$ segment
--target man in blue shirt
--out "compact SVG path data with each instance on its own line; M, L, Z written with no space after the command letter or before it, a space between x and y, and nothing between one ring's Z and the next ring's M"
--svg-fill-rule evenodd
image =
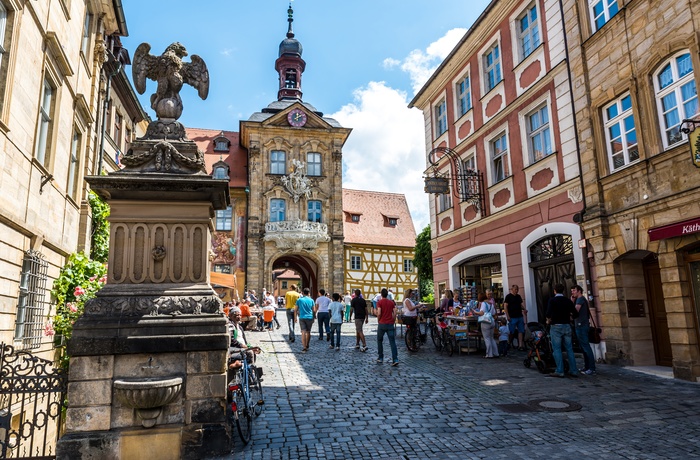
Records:
M314 321L314 301L309 297L310 293L309 288L304 288L302 297L297 300L295 305L296 313L301 329L302 347L302 352L304 353L308 351L312 326Z
M573 377L578 377L578 371L572 345L572 339L571 320L577 318L579 314L571 300L563 295L565 288L563 284L559 283L554 286L555 296L549 299L548 307L546 313L547 324L550 324L550 334L554 358L556 363L556 371L549 375L553 377L564 377L564 362L562 350L562 341L566 350L569 366L568 376Z

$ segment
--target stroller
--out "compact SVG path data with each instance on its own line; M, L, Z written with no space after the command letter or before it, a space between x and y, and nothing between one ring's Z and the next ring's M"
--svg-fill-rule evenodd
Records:
M537 370L544 374L552 372L556 369L556 364L553 353L551 339L549 334L548 327L536 322L531 322L526 325L530 331L530 335L525 342L528 348L528 353L523 362L525 367L530 368L534 360ZM564 361L565 372L568 372L568 361Z

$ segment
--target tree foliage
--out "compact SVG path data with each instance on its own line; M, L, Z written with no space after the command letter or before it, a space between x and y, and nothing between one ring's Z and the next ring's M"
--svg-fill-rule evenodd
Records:
M430 230L430 226L426 226L416 238L416 243L414 261L414 265L417 269L420 285L421 301L428 303L434 303L433 267L432 262L433 258L430 243L431 234Z
M90 256L93 260L104 263L108 262L109 242L109 223L107 219L110 214L110 206L102 200L99 196L90 190L88 198L92 213L91 251Z

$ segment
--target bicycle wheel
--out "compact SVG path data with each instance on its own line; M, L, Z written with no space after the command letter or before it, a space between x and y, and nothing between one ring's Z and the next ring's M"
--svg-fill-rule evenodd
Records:
M441 351L443 347L443 346L441 338L441 332L435 324L432 324L430 329L431 337L433 343L436 349L436 351Z
M416 334L414 327L408 327L405 336L405 342L408 350L412 352L416 352L418 350Z
M252 414L251 414L248 406L248 402L242 389L235 393L234 397L237 407L237 412L235 415L236 426L241 440L246 445L251 439L252 427Z
M253 409L253 413L256 417L260 415L263 409L264 401L262 387L261 383L258 378L254 367L251 367L250 390L250 397L251 399L250 403Z
M443 336L444 344L444 346L443 344L445 350L448 354L449 356L453 356L455 346L451 337L448 331L446 329Z

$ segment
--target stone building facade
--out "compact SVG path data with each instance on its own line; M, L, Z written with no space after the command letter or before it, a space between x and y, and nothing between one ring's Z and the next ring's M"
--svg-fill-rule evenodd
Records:
M582 223L597 289L595 302L601 311L607 346L606 359L611 362L637 366L671 366L677 378L696 380L700 375L700 224L700 169L693 165L683 121L696 115L698 110L697 88L700 74L700 3L694 1L638 0L597 1L589 0L563 0L571 66L584 188Z
M0 341L20 348L48 350L48 338L43 336L43 328L51 307L49 293L52 282L70 254L79 249L89 249L90 219L84 175L96 174L97 153L100 143L101 110L105 87L103 64L114 61L119 36L128 34L120 1L85 1L49 0L38 2L0 0L0 41L3 51L0 61L0 183L3 195L0 207ZM130 108L123 111L124 119L121 126L132 126L134 116L144 115L134 96ZM124 101L133 96L125 94Z
M342 148L352 130L342 127L336 120L326 117L309 103L302 101L302 76L306 65L302 57L302 47L292 31L292 12L290 7L288 36L281 42L275 67L279 75L278 99L240 123L240 143L248 152L248 209L246 285L260 293L263 288L272 289L274 270L286 268L296 271L300 276L302 286L310 288L313 294L320 288L338 292L343 286Z
M583 234L573 218L582 208L580 175L561 8L558 0L495 0L490 4L431 77L409 105L423 110L425 122L427 177L438 182L447 178L444 189L430 189L431 239L436 300L447 289L452 289L463 302L490 288L500 303L512 284L519 285L529 311L528 320L544 322L544 313L555 283L586 285L587 276L584 253L578 246Z

